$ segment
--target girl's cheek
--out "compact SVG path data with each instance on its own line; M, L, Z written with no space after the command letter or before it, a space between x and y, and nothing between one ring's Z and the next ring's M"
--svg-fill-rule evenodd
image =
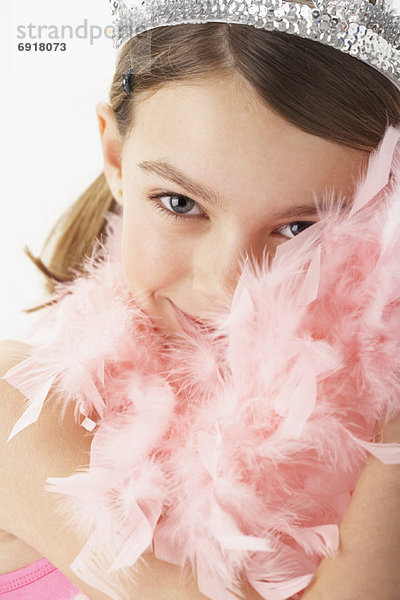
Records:
M165 287L171 288L188 269L191 261L188 252L188 247L184 235L179 236L177 228L168 223L162 223L163 219L147 215L147 217L136 214L125 223L123 241L123 258L124 268L131 291L144 288L152 292Z

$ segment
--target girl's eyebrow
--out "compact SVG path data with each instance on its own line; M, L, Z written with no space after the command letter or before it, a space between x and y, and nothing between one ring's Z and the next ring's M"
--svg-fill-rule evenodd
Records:
M191 195L204 198L209 205L222 208L223 204L220 197L212 190L210 188L192 180L176 167L165 161L159 160L154 161L145 161L138 163L139 167L146 172L160 176L160 177L174 182L178 185L185 188Z
M209 188L189 178L181 171L178 168L163 160L154 160L150 161L142 161L136 165L147 173L155 175L173 182L187 190L191 195L204 198L208 204L212 206L223 207L223 203L219 195ZM297 205L284 210L277 210L271 213L270 218L278 220L305 217L317 216L318 212L315 203Z

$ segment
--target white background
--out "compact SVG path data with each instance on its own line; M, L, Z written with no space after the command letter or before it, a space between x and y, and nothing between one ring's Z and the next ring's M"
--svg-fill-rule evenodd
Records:
M104 29L113 24L108 0L17 0L1 1L0 18L3 34L0 38L1 118L1 225L0 246L1 268L0 339L23 339L23 330L40 312L26 315L20 310L38 304L43 297L43 281L38 270L23 252L25 243L35 255L39 254L47 234L58 217L86 188L101 172L103 164L95 107L98 100L107 100L117 55L110 38L104 35L90 43L90 38L77 38L75 32L80 25L80 35L84 36L86 18L88 34L92 25ZM42 33L42 39L17 39L17 26L31 24L58 25L60 33L62 24L72 26L74 39L54 40L67 43L67 52L18 52L18 43L49 41Z

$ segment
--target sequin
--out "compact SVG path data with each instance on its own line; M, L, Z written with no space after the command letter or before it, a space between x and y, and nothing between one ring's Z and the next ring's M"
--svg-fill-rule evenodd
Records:
M400 91L400 14L396 14L395 10L386 6L386 0L376 0L375 6L368 0L313 0L313 7L283 0L109 0L113 17L113 46L117 49L137 34L162 26L190 23L220 22L245 24L270 31L277 30L311 39L340 50L362 60L387 77Z

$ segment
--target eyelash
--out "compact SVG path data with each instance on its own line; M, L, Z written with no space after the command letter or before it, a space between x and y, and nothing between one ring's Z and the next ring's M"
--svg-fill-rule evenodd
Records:
M200 215L185 215L184 213L180 214L169 210L158 201L159 200L164 197L170 197L187 200L192 200L184 195L177 193L167 192L163 192L153 195L149 195L148 199L154 203L156 209L157 209L163 214L169 217L180 220L185 220L194 219L200 217L206 216L206 214Z
M187 200L191 200L190 198L184 195L178 193L166 192L162 192L157 194L151 195L148 196L148 199L154 203L155 208L168 217L182 221L182 220L186 220L196 219L200 217L208 217L204 212L202 215L195 215L193 216L183 214L185 213L179 214L169 210L158 201L164 197L172 197ZM285 227L296 224L306 224L312 226L316 222L308 221L293 221L277 229L278 235L284 235L279 233L279 229L283 229ZM194 203L198 205L199 207L198 203Z

